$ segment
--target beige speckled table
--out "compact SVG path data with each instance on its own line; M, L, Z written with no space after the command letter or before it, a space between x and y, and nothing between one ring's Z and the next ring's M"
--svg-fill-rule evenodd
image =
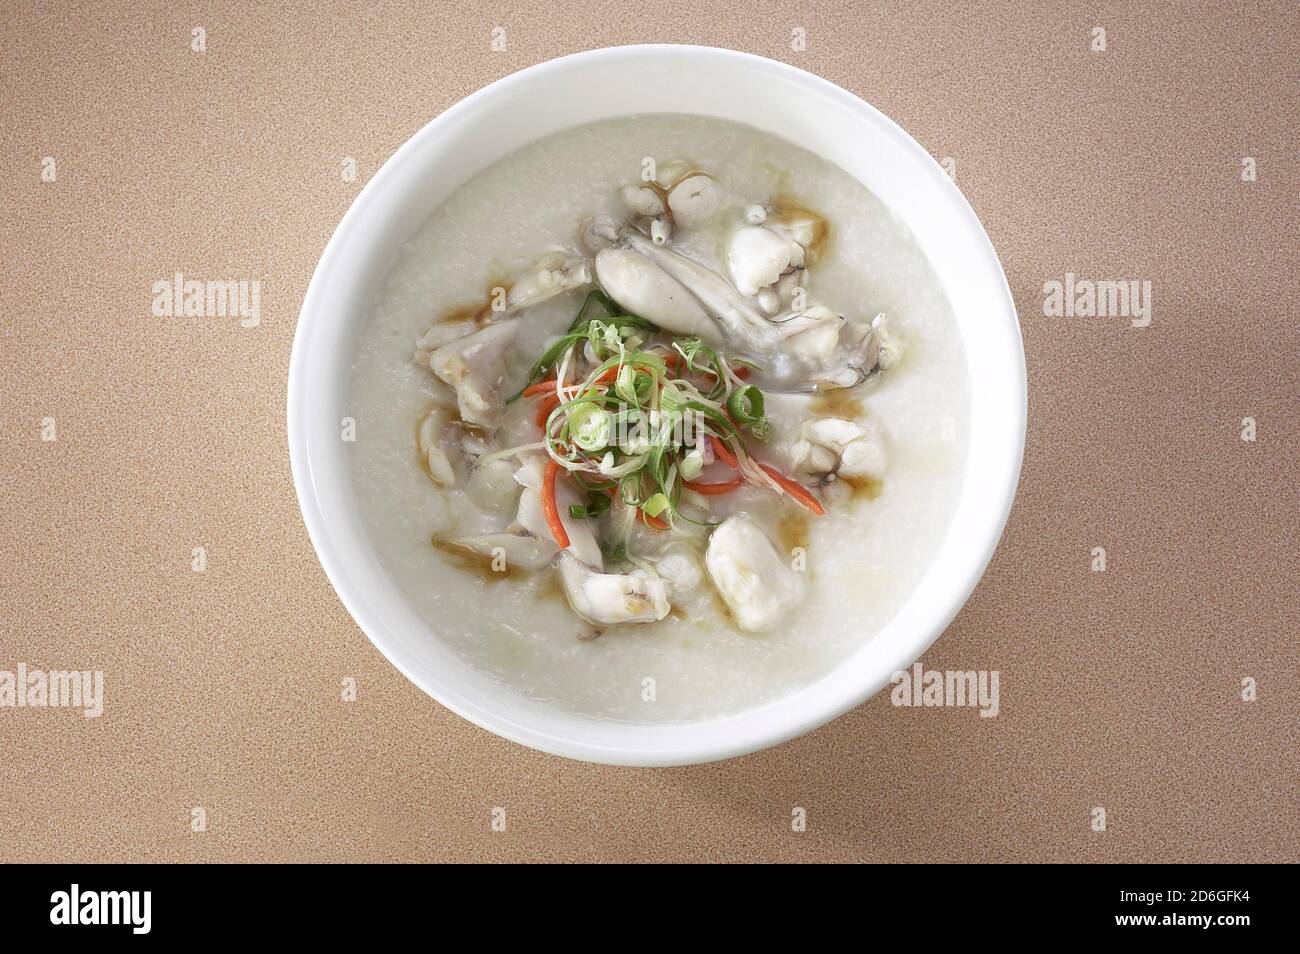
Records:
M0 707L0 861L159 860L1300 860L1297 784L1297 380L1300 10L1295 3L1052 4L901 2L731 5L717 2L424 4L83 4L13 0L0 7L3 404L0 408L0 668L103 670L103 716L63 707ZM487 82L560 53L643 40L730 45L797 64L861 94L950 164L1001 254L1021 315L1029 367L1030 417L1022 487L1001 547L970 603L924 659L928 668L999 670L1001 715L981 720L973 709L895 709L884 694L803 739L729 763L654 772L577 764L523 749L458 719L404 680L353 625L319 568L296 509L284 437L285 376L297 311L316 260L339 218L380 162L428 119ZM152 315L152 283L177 273L261 281L260 324ZM1066 276L1152 282L1152 323L1139 329L1122 317L1045 317L1043 285ZM507 831L492 832L492 807L507 807ZM342 679L356 680L357 700L341 701ZM807 831L792 831L793 808L806 809ZM494 27L505 28L506 50L490 50Z

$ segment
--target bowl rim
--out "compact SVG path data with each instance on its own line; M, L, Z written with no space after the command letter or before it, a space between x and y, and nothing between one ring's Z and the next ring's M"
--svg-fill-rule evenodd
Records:
M1018 315L1005 272L985 229L963 194L933 158L910 134L869 103L830 81L788 63L745 52L709 46L681 44L632 44L582 51L543 61L495 80L437 114L396 149L359 192L332 233L320 257L305 294L294 333L287 383L287 432L292 476L300 509L311 543L335 593L366 637L399 672L438 703L480 727L519 744L559 756L597 763L653 767L702 763L734 757L777 745L820 727L874 696L888 681L890 675L864 680L856 690L807 706L801 717L778 726L757 719L752 730L707 747L650 750L602 744L550 735L484 707L442 686L437 688L405 662L381 635L384 628L369 616L349 577L348 564L328 535L325 515L316 494L306 433L303 382L312 315L321 307L322 287L342 253L347 238L401 168L441 131L488 99L502 96L546 73L579 63L598 62L633 55L695 56L747 66L799 84L859 114L940 179L948 201L971 229L985 258L981 269L997 271L995 285L1004 296L995 309L1009 321L1016 359L1010 362L1016 389L1014 435L1000 470L1005 476L998 499L986 501L994 526L963 585L949 587L944 605L931 615L937 624L909 651L910 659L895 670L919 658L944 633L980 581L1002 537L1019 484L1027 419L1027 372ZM687 725L743 717L779 700ZM608 723L632 728L668 728L682 724Z

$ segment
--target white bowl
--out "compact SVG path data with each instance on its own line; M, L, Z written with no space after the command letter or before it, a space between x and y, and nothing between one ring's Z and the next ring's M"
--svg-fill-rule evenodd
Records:
M980 579L1000 537L1019 479L1026 414L1025 366L1016 313L1000 263L978 219L956 187L923 148L884 115L838 86L785 64L733 51L689 46L656 45L609 48L560 58L506 77L465 99L426 125L388 160L356 199L326 247L305 298L293 346L288 392L288 431L292 469L306 526L327 575L352 616L374 644L406 677L446 707L494 733L537 749L582 760L646 766L696 763L744 754L806 733L864 701L920 656L950 622ZM905 221L945 286L966 350L972 389L968 460L955 516L939 553L897 616L824 678L776 701L726 717L685 724L635 724L592 719L550 708L514 694L475 670L412 613L372 551L359 520L341 426L358 332L402 245L452 192L486 166L527 143L567 127L628 113L693 113L739 121L794 141L840 166L874 192Z

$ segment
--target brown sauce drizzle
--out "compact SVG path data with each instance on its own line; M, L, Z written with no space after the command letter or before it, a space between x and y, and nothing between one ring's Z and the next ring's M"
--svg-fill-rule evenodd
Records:
M866 413L860 398L855 395L852 389L842 388L816 393L810 401L810 410L816 415L856 421ZM850 490L850 499L855 501L868 500L875 500L883 490L883 483L879 480L867 477L850 477L838 476L837 479L843 482Z
M663 215L671 225L675 226L676 224L668 202L668 194L674 186L664 187L654 180L642 183L644 187L649 188L657 194L663 208Z
M555 600L568 603L559 580L558 572L545 572L540 579L535 591L535 595L538 601Z
M819 213L807 207L787 194L778 194L772 198L771 203L774 214L778 220L787 216L806 215L816 220L813 235L813 240L805 251L805 266L812 265L824 255L831 240L831 227L829 221Z
M503 294L508 297L511 289L511 283L503 279L498 275L493 275L487 281L482 301L455 306L442 313L436 318L434 323L455 323L465 321L471 321L479 326L487 325L492 320L494 291L499 288L503 290Z
M810 519L807 512L802 509L798 510L786 509L779 518L776 528L777 534L782 547L788 553L797 548L808 548L810 541Z
M816 415L841 418L848 420L855 420L863 414L864 409L860 399L848 388L839 388L817 392L810 401L810 410Z
M513 571L510 563L506 561L504 570L497 570L492 566L493 560L491 555L478 552L456 544L452 541L434 535L431 539L433 547L448 558L447 562L455 568L474 576L485 582L494 584L511 577Z
M879 480L867 477L839 477L842 482L851 489L851 500L875 500L883 490L883 483Z
M491 309L490 295L489 301L467 304L456 306L441 314L435 319L435 323L453 324L468 321L478 324L484 324Z

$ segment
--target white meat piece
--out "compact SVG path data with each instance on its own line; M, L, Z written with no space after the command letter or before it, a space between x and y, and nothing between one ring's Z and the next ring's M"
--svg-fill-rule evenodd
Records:
M659 246L638 233L624 229L620 235L630 247L661 269L688 291L715 317L730 337L751 347L768 350L776 346L777 336L770 323L747 297L740 294L727 278L710 268L666 246ZM715 330L713 341L719 338Z
M554 542L541 502L541 490L548 458L542 454L527 454L513 478L523 487L520 497L514 525L543 540ZM585 503L562 473L556 483L556 499L558 515L569 538L569 552L583 563L597 570L603 569L603 556L593 528L594 521L573 518L569 513L569 506Z
M876 359L877 365L880 370L884 371L896 366L901 358L903 349L902 341L889 330L886 316L882 313L875 316L871 324L872 329L878 344Z
M683 160L672 160L658 165L655 174L655 182L663 188L669 189L682 180L691 170L691 166Z
M708 175L698 174L689 176L676 184L668 194L668 204L675 222L683 227L687 227L705 220L713 215L721 205L721 193L716 182Z
M650 622L664 618L670 610L667 581L644 570L636 570L629 574L608 574L595 572L588 566L566 553L561 557L560 566L561 579L570 605L579 616L597 625Z
M437 376L455 390L461 418L466 422L488 427L494 426L503 411L499 390L505 374L505 356L518 331L518 324L511 319L489 325L440 347L429 356L429 366Z
M840 342L841 330L845 323L845 319L824 306L814 305L806 308L801 312L773 319L787 351L799 359L823 366L830 363Z
M775 627L788 612L803 600L804 581L787 563L757 523L747 515L737 514L728 518L712 532L706 552L706 565L713 583L740 627L748 631L765 631Z
M684 593L692 591L699 586L703 579L701 567L693 556L678 549L665 554L655 562L655 569L660 576L670 583L674 593Z
M660 192L647 186L637 186L629 185L622 188L621 195L624 203L631 211L640 216L653 217L659 216L666 212L662 196Z
M579 243L583 250L593 257L602 249L610 247L617 241L619 224L609 217L601 217L583 221L579 226L578 237Z
M422 353L426 361L429 353L453 341L463 337L475 331L479 326L474 320L461 320L446 322L435 322L416 343L416 349L417 359Z
M718 330L701 305L682 285L646 257L628 249L611 248L600 251L595 260L596 275L604 291L615 301L629 311L674 334L696 336L714 343L721 341Z
M503 458L495 458L472 468L465 482L465 492L475 507L488 513L497 514L507 514L514 506L521 489L513 476L515 468L510 461Z
M424 459L429 476L437 484L449 486L455 483L455 474L445 444L447 429L451 416L448 408L436 404L421 422L417 436L417 449Z
M507 295L506 310L510 312L542 302L563 292L590 284L592 279L588 260L577 257L568 257L561 253L554 253L541 258L515 280Z
M835 474L840 477L855 478L867 477L877 479L883 477L888 462L880 434L873 425L829 417L804 422L792 453L795 469L814 475Z
M826 228L827 224L824 219L812 212L800 209L791 209L769 219L769 224L777 226L805 251L815 244L819 236Z
M791 267L793 250L797 247L789 238L763 226L752 226L738 229L734 232L729 243L727 256L729 270L737 289L744 295L754 296L762 289L772 285Z

